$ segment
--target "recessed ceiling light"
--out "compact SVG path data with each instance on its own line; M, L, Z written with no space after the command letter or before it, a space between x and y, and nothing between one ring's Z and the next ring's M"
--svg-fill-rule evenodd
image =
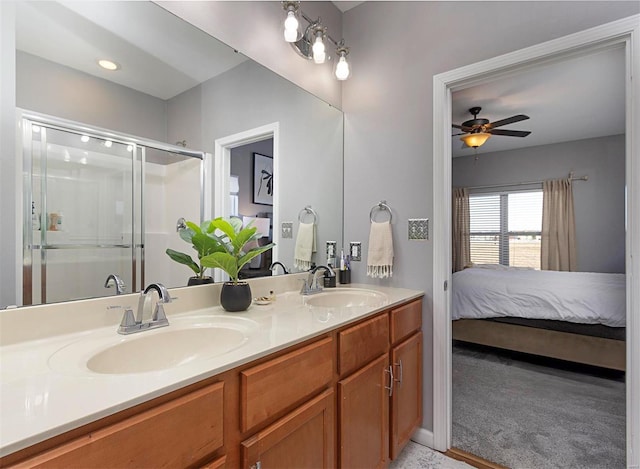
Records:
M99 61L98 59L98 64L103 68L110 71L114 71L119 69L120 67L118 64L112 61L105 59L100 59Z

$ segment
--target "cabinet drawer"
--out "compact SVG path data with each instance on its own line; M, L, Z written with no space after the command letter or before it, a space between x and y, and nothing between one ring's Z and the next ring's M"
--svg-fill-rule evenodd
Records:
M343 331L338 334L339 340L339 374L343 375L349 372L354 371L380 355L388 351L389 341L389 323L387 314L382 314Z
M100 429L41 454L21 463L19 467L95 468L106 467L154 467L154 468L191 466L223 446L223 383L216 383L124 420Z
M333 360L333 342L331 338L326 338L264 363L241 372L241 431L247 431L274 415L310 396L324 387L331 381L334 369Z
M422 323L422 300L417 300L397 308L396 308L391 311L391 342L396 343L415 332L421 329Z

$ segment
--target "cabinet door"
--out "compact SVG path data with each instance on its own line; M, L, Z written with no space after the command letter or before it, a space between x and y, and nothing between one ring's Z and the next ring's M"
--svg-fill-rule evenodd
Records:
M388 354L384 354L355 373L338 382L340 415L339 419L340 433L340 467L347 468L374 468L385 467L388 461L389 435L389 392L388 388L390 381Z
M392 364L395 383L392 396L391 413L391 459L395 459L410 438L415 429L420 425L422 418L422 345L423 333L419 332L392 349Z
M243 468L280 469L328 468L335 466L335 415L334 394L333 390L328 390L306 403L265 429L242 443L243 463Z

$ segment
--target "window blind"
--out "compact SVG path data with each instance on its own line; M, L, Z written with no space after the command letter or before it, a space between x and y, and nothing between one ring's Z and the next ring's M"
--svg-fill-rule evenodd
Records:
M496 264L540 268L540 240L542 213L542 191L521 191L512 192L473 194L469 197L470 215L470 228L471 262L478 264Z

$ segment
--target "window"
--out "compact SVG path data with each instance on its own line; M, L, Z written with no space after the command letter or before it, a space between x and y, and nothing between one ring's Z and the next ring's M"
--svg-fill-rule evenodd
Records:
M230 175L230 216L238 216L239 206L239 180L238 176Z
M500 264L509 266L528 267L540 269L540 251L542 216L542 190L529 191L471 194L469 198L470 212L470 230L471 262L478 264Z

